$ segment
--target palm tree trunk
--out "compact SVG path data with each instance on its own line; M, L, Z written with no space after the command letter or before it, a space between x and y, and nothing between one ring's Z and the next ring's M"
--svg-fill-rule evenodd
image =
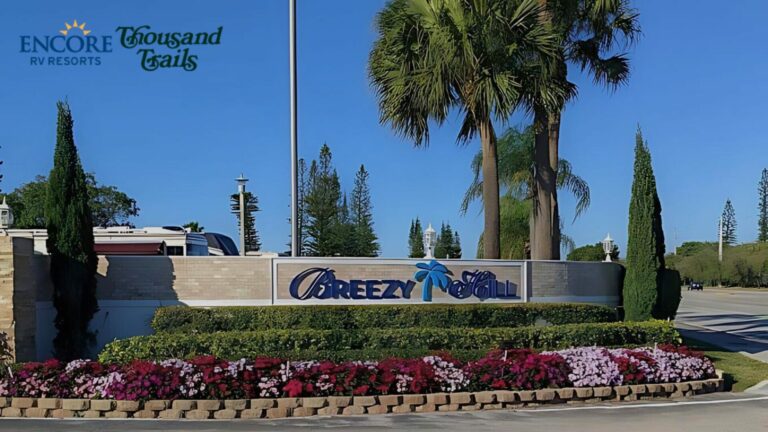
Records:
M483 182L482 191L484 207L483 259L500 259L500 230L499 195L498 168L496 138L490 118L481 124L479 128L482 152L482 170Z
M535 260L548 260L553 259L553 237L552 192L555 188L554 175L550 165L548 115L544 109L538 108L534 114L535 139L534 154L534 167L533 222L533 233L531 258Z
M557 191L557 173L559 162L559 137L561 113L558 111L549 114L548 123L548 130L549 164L553 177L552 181L554 185L552 189L550 207L551 211L552 237L552 248L551 259L556 260L560 260L561 240L559 209Z

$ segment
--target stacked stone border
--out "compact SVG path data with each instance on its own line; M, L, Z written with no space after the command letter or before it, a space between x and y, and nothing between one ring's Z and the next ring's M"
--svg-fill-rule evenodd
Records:
M515 409L551 404L579 404L609 401L628 401L690 397L699 394L723 391L724 385L723 378L678 383L629 385L609 387L547 389L527 391L496 391L368 396L343 396L234 400L150 400L145 402L104 400L40 398L0 398L0 416L5 417L50 418L127 418L192 419L196 420L215 419L270 419L292 417L427 412L437 412Z

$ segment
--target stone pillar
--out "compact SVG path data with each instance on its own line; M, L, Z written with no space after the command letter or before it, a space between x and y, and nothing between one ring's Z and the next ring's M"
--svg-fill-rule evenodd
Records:
M7 333L16 361L23 361L35 360L36 355L36 283L37 275L35 275L33 241L29 239L0 236L0 331Z

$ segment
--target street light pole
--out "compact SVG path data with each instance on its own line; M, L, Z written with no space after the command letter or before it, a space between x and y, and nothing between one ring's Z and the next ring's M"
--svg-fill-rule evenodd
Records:
M299 255L298 210L298 165L297 158L298 154L297 143L297 66L296 43L296 0L289 0L289 30L290 52L289 56L290 68L290 108L291 112L290 116L291 162L291 256L295 257Z

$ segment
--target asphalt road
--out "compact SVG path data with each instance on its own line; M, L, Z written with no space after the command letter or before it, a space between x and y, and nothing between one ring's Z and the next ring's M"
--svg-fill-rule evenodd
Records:
M410 431L453 431L494 432L502 430L513 430L517 432L534 431L644 432L661 430L670 431L723 432L768 431L768 397L724 395L708 395L685 401L656 403L652 402L590 405L582 407L563 406L515 411L490 411L484 412L328 417L304 419L212 421L102 420L25 420L0 419L0 431L100 431L121 432L162 431L174 432L179 431L225 431L229 432L250 431L380 431L387 430Z
M675 322L684 334L692 336L763 361L768 363L768 290L744 289L722 289L708 288L703 291L683 291L683 299Z

